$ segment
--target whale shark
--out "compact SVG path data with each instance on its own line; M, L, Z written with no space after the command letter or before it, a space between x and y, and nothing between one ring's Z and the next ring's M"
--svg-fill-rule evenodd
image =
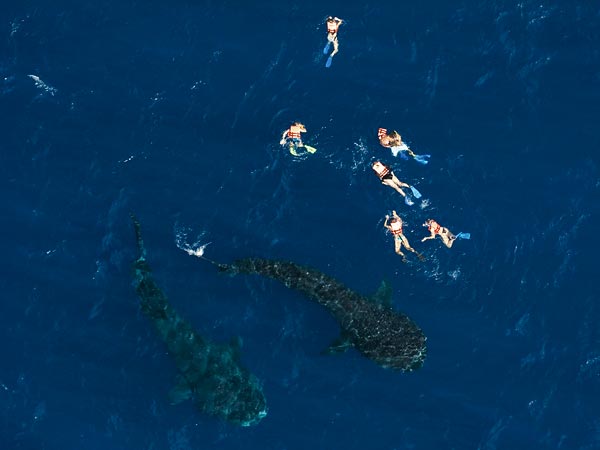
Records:
M176 404L191 398L198 409L210 415L218 417L236 425L245 426L255 425L267 415L266 401L259 380L240 363L240 343L234 340L231 344L217 344L196 333L190 324L178 314L169 302L166 296L153 279L151 270L146 260L146 252L142 238L140 224L132 215L139 255L134 264L135 288L140 300L141 310L153 323L159 335L167 345L168 351L175 361L179 373L174 388L168 393L172 403Z
M333 278L315 269L299 265L293 262L255 258L238 259L231 264L217 264L219 270L232 275L241 274L256 274L278 280L288 287L299 291L326 308L338 322L341 328L341 335L327 348L326 353L343 352L353 347L366 357L383 367L403 371L411 371L422 367L426 354L426 335L408 316L391 308L391 287L384 281L373 297L363 296L348 288Z

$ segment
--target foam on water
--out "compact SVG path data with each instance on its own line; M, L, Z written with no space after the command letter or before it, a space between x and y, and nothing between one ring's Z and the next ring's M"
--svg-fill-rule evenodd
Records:
M195 256L200 258L204 256L205 248L212 242L201 244L201 240L202 240L204 236L204 231L197 237L193 243L189 244L188 241L188 235L191 231L187 228L175 226L175 242L178 248L184 251L191 256Z

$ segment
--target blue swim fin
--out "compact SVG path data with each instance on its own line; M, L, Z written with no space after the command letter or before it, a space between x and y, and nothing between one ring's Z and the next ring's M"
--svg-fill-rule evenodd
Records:
M325 67L328 68L331 66L332 62L332 56L329 56L326 62Z
M405 202L408 206L410 206L414 205L414 203L410 198L409 196L405 196L404 198Z
M415 155L414 158L416 161L422 164L426 164L430 161L427 160L432 156L430 155Z
M323 50L323 54L327 54L329 51L329 50L331 43L329 42L328 41Z
M414 196L414 197L418 199L422 197L421 193L413 186L410 186L410 188Z
M469 240L471 236L470 237L470 233L467 233L461 232L456 235L457 240L458 239L462 239Z
M409 159L407 154L406 151L400 151L400 155L401 159L407 160Z

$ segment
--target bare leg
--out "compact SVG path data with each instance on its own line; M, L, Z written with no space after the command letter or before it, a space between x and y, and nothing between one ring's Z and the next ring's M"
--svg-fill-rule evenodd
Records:
M395 251L398 255L402 256L402 261L405 262L406 262L406 258L404 254L401 250L402 244L402 240L401 236L394 236L395 246Z
M410 187L410 185L406 183L402 182L394 175L392 175L392 177L391 181L395 183L399 187Z
M416 254L419 259L419 260L423 261L425 259L423 255L419 253L413 248L410 245L407 239L404 235L401 235L401 241L405 248L415 254Z
M457 237L446 228L444 227L441 232L440 235L444 244L449 248L451 248L453 244Z
M333 51L330 56L331 57L338 53L339 49L339 43L336 35L334 39L333 40Z
M383 184L393 188L394 189L403 196L407 196L406 195L402 189L395 183L394 183L393 179L388 179L390 178L382 180L382 184Z

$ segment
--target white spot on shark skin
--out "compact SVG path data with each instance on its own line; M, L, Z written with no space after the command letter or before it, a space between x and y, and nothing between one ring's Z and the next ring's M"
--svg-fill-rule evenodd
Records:
M57 93L57 89L47 84L39 77L35 75L29 73L28 77L29 77L33 80L34 80L36 87L48 93L52 96L53 96Z

